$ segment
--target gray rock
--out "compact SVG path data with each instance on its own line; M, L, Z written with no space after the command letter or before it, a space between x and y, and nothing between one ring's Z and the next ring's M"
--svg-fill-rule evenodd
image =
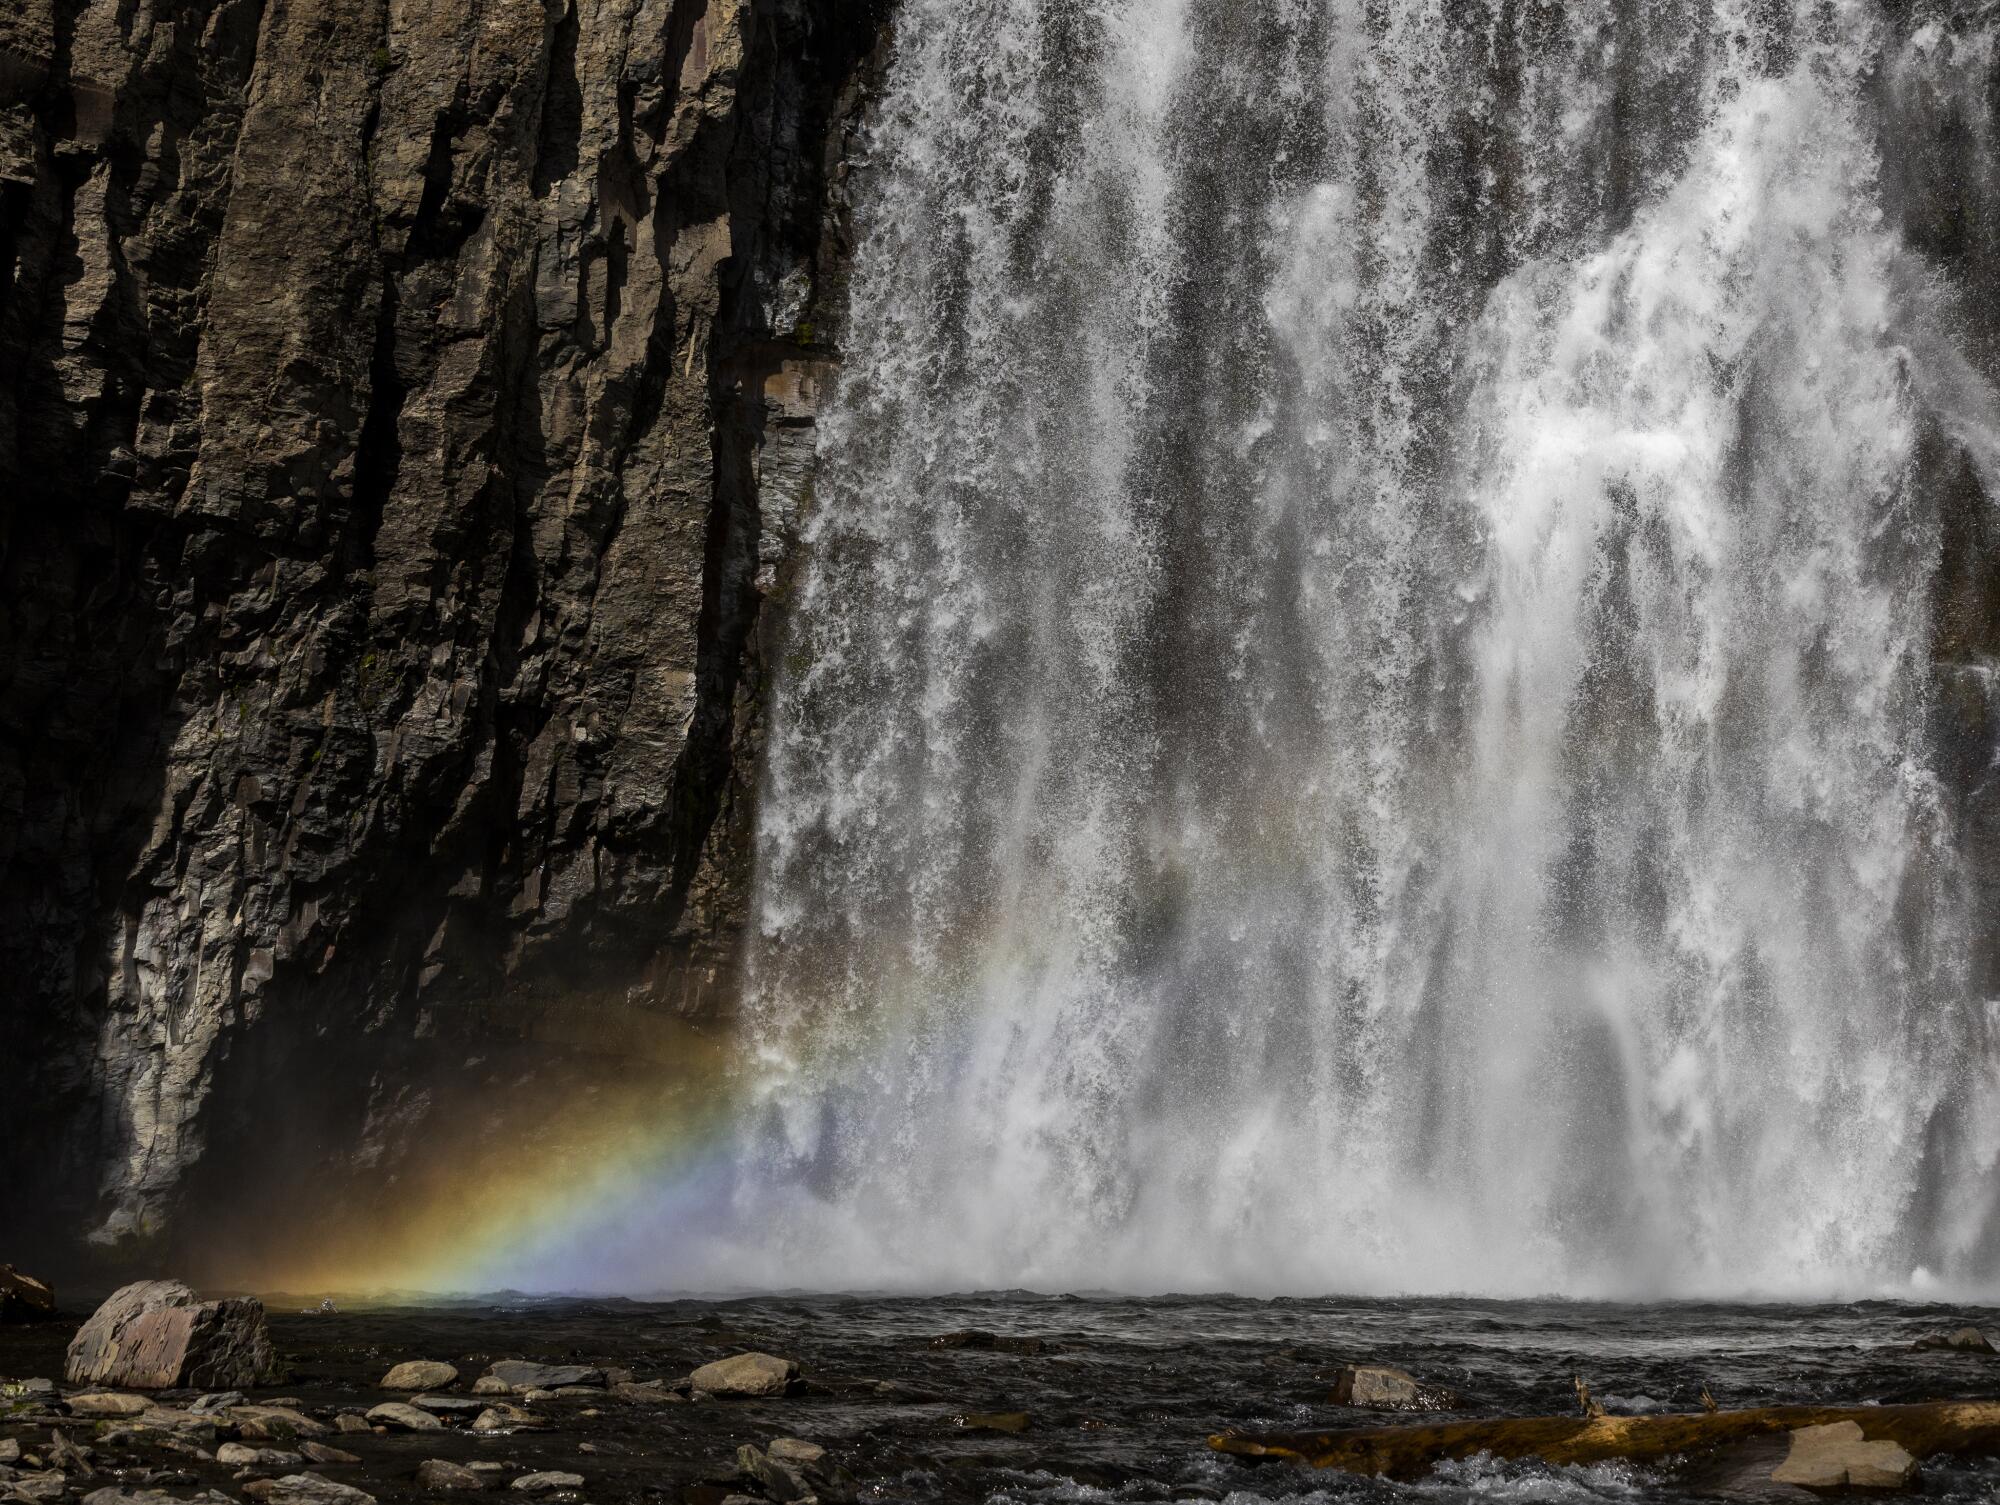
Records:
M306 1437L327 1435L330 1430L328 1426L290 1407L274 1405L246 1405L229 1408L226 1419L235 1424L246 1439L288 1441Z
M187 1408L195 1415L208 1415L224 1411L243 1404L245 1400L243 1392L235 1390L220 1392L213 1392L202 1395Z
M365 1416L369 1423L386 1426L393 1429L413 1431L440 1431L444 1424L433 1414L408 1403L400 1402L385 1402L370 1409Z
M483 1380L496 1381L509 1392L519 1394L538 1389L553 1390L557 1388L582 1386L601 1387L605 1382L604 1370L585 1366L571 1365L557 1366L517 1360L503 1360L492 1364Z
M1460 1400L1450 1389L1421 1382L1406 1371L1385 1365L1344 1366L1336 1377L1332 1397L1334 1403L1366 1409L1409 1411L1434 1411L1456 1409Z
M1861 1489L1892 1490L1908 1487L1916 1477L1917 1461L1899 1445L1891 1441L1865 1441L1862 1427L1852 1420L1792 1430L1786 1459L1769 1475L1773 1483L1817 1490Z
M542 1471L521 1476L512 1481L511 1488L516 1491L532 1494L540 1494L581 1488L584 1482L582 1475L561 1471Z
M415 1360L398 1363L379 1381L379 1388L400 1391L424 1391L448 1387L458 1379L459 1372L455 1366L441 1361Z
M66 1376L71 1383L157 1389L185 1386L222 1388L270 1383L278 1376L262 1304L246 1298L204 1302L179 1281L149 1281L132 1283L112 1295L81 1328L67 1349Z
M370 1432L372 1429L363 1416L348 1411L336 1415L334 1425L336 1430L342 1434L358 1434Z
M722 1397L769 1397L783 1395L800 1370L796 1361L756 1352L747 1352L700 1366L687 1378L690 1388L695 1394Z
M416 1482L426 1490L447 1491L484 1490L490 1481L484 1473L454 1462L440 1459L430 1459L421 1464L416 1471Z
M12 1437L0 1438L0 1464L12 1465L18 1462L21 1457L21 1448L18 1440Z
M375 1505L374 1497L356 1488L339 1483L312 1472L304 1472L270 1480L258 1480L244 1486L244 1495L268 1505Z
M412 1397L410 1403L432 1413L442 1415L477 1413L485 1408L487 1402L478 1398L467 1396L449 1396L426 1394L419 1394Z
M297 1468L305 1461L302 1453L254 1446L238 1442L225 1442L216 1449L216 1462L232 1467L259 1467L269 1469Z

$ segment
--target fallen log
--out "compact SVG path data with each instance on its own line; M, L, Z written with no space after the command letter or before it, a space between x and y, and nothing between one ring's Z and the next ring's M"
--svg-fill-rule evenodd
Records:
M2000 1401L1948 1401L1876 1406L1787 1405L1728 1411L1631 1416L1502 1418L1447 1423L1360 1428L1315 1433L1217 1434L1208 1438L1211 1449L1250 1458L1286 1459L1314 1467L1402 1479L1418 1478L1440 1463L1485 1454L1501 1459L1536 1458L1555 1465L1586 1464L1616 1460L1644 1461L1709 1451L1722 1446L1813 1426L1852 1421L1869 1441L1894 1441L1917 1459L1939 1454L2000 1454Z

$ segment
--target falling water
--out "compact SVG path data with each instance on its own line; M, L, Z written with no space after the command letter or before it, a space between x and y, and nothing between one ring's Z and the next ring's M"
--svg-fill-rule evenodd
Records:
M827 421L764 778L750 1012L763 1112L737 1203L737 1279L824 1285L1531 1291L1851 1289L1994 1277L2000 1116L1989 1012L1968 959L1980 921L1939 752L1934 592L1946 506L1926 453L1949 450L1995 476L1994 400L1965 344L1947 276L1905 241L1886 141L1898 93L1984 87L1994 30L1845 0L904 0L891 73L865 152L843 374Z

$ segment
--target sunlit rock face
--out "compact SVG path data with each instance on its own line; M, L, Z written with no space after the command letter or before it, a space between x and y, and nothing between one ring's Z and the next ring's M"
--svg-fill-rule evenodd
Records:
M814 399L837 321L842 199L831 179L881 28L866 0L195 1L171 5L29 0L0 16L0 813L0 1171L21 1240L170 1238L191 1208L247 1207L275 1188L331 1211L356 1172L388 1180L454 1094L494 1104L563 1061L581 1090L607 1061L643 1060L657 1021L726 1007L747 878L747 808L762 671L754 620L810 458Z
M1197 0L905 0L886 94L864 143L844 369L818 434L818 470L771 722L747 1007L766 1094L714 1268L780 1284L1556 1290L1847 1290L1999 1277L1993 918L2000 908L1991 700L2000 461L2000 16L1991 5L1810 3L1226 4Z

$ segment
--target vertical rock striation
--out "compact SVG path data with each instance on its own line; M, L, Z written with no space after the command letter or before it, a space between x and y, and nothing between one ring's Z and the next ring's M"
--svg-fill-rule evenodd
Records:
M0 13L0 946L0 1183L51 1232L115 1244L169 1232L178 1211L281 1157L288 1171L388 1164L432 1109L431 1072L466 1041L550 1035L551 1009L697 1018L724 1008L742 899L760 651L754 625L803 483L842 247L835 165L882 22L878 0L31 0Z

